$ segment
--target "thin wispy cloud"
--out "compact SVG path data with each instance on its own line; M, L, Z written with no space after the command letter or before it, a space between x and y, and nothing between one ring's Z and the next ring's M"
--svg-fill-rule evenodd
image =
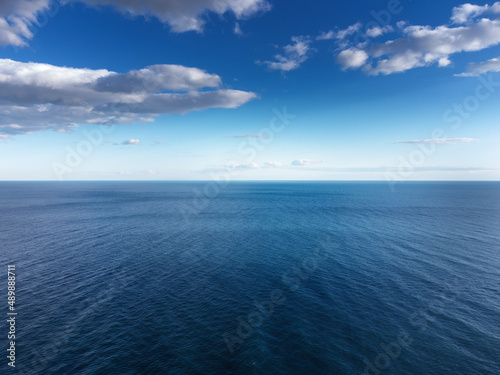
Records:
M345 46L349 45L348 41L349 37L356 36L364 36L366 40L366 38L375 38L383 35L390 32L394 31L393 27L389 25L383 26L374 26L370 28L363 32L363 25L359 22L355 22L357 23L351 25L344 29L332 30L325 32L320 33L315 39L318 41L327 40L337 40L340 46L346 47Z
M316 40L320 41L323 40L330 40L335 38L336 34L333 30L331 30L327 32L323 32L319 34L316 38Z
M6 46L9 45L20 47L26 46L29 40L33 38L33 33L30 28L34 25L38 25L37 16L40 12L49 9L50 0L2 0L0 7L0 45Z
M259 163L255 162L249 163L235 164L231 164L220 166L208 166L202 169L196 169L195 172L202 173L228 172L237 171L254 170L274 168L282 168L283 164L278 161L265 161L267 162Z
M239 23L237 22L236 22L234 27L233 30L234 34L239 35L239 36L243 35L243 32Z
M291 165L294 166L302 167L303 166L309 166L315 164L323 163L325 161L321 160L317 161L308 159L298 159L293 161L292 161Z
M411 140L395 142L397 144L446 144L463 143L467 143L479 141L479 139L471 138L441 138L437 139L429 139L415 140Z
M466 72L455 75L461 77L470 77L477 76L491 72L500 72L500 56L483 62L475 63L470 63L467 67Z
M272 70L279 70L285 72L297 69L309 58L312 51L311 46L312 40L307 36L300 36L296 37L292 37L292 43L283 47L284 53L282 54L276 54L274 57L274 61L265 61L262 63Z
M225 136L225 138L260 138L264 139L269 138L269 135L267 134L247 134L245 135L241 135Z
M140 140L138 139L127 139L129 140L125 140L120 143L120 145L138 145L140 144Z

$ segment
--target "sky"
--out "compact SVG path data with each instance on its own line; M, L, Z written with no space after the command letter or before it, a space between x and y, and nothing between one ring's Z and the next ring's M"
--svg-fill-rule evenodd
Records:
M0 4L0 180L385 180L391 182L410 180L500 180L500 2L487 1L373 0L302 1L292 0L3 0Z

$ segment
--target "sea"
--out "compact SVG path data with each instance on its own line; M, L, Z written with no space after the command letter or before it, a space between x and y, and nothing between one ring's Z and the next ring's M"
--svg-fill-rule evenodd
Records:
M4 315L0 327L0 374L56 375L223 374L301 374L493 375L500 375L500 182L223 182L0 182L0 314ZM15 310L8 310L8 265L15 266ZM11 340L15 346L15 368L8 357ZM14 315L15 340L8 339L11 322Z

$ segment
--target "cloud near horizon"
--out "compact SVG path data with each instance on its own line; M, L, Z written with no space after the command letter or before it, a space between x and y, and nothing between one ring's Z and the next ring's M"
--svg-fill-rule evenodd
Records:
M86 4L93 7L110 6L122 13L132 16L154 17L164 23L169 24L173 32L202 31L205 24L204 15L208 12L212 12L221 16L227 12L232 12L237 19L244 19L259 13L268 11L271 7L267 0L174 0L168 1L146 0L62 0L55 2L48 0L1 0L0 5L0 45L6 46L11 45L19 47L27 46L28 41L32 39L34 35L30 28L40 25L36 18L41 16L48 17L56 14L60 6L77 2Z
M434 139L413 140L394 142L397 144L444 144L463 143L467 143L479 141L479 139L471 138L438 138Z
M294 166L298 166L300 167L305 166L309 166L315 164L323 163L324 161L325 160L314 161L316 160L303 159L300 159L292 161L291 165Z
M225 136L225 138L238 138L236 139L243 138L261 138L266 139L264 138L269 138L269 135L267 134L248 134L244 135L239 135L229 136Z
M138 145L140 144L140 140L138 139L128 139L130 140L125 140L121 142L121 145Z
M222 83L218 75L208 73L200 69L175 65L155 65L121 74L103 69L97 70L77 68L60 67L48 64L19 62L7 59L0 59L0 134L28 134L34 131L46 130L69 131L80 124L129 124L137 122L152 122L156 116L171 114L179 114L211 108L236 108L255 98L256 93L219 88Z
M255 170L260 169L279 168L283 167L283 163L276 161L267 161L263 163L251 162L252 163L237 164L230 164L223 166L207 166L206 168L193 170L196 172L201 173L232 172L236 171Z

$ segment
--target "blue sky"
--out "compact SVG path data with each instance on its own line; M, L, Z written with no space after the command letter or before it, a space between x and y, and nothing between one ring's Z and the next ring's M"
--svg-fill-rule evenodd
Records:
M47 0L7 0L0 7L0 180L201 180L220 179L243 180L500 180L500 133L498 129L500 89L500 2L420 1L400 0L380 1L212 0L180 1L70 0L55 2Z

